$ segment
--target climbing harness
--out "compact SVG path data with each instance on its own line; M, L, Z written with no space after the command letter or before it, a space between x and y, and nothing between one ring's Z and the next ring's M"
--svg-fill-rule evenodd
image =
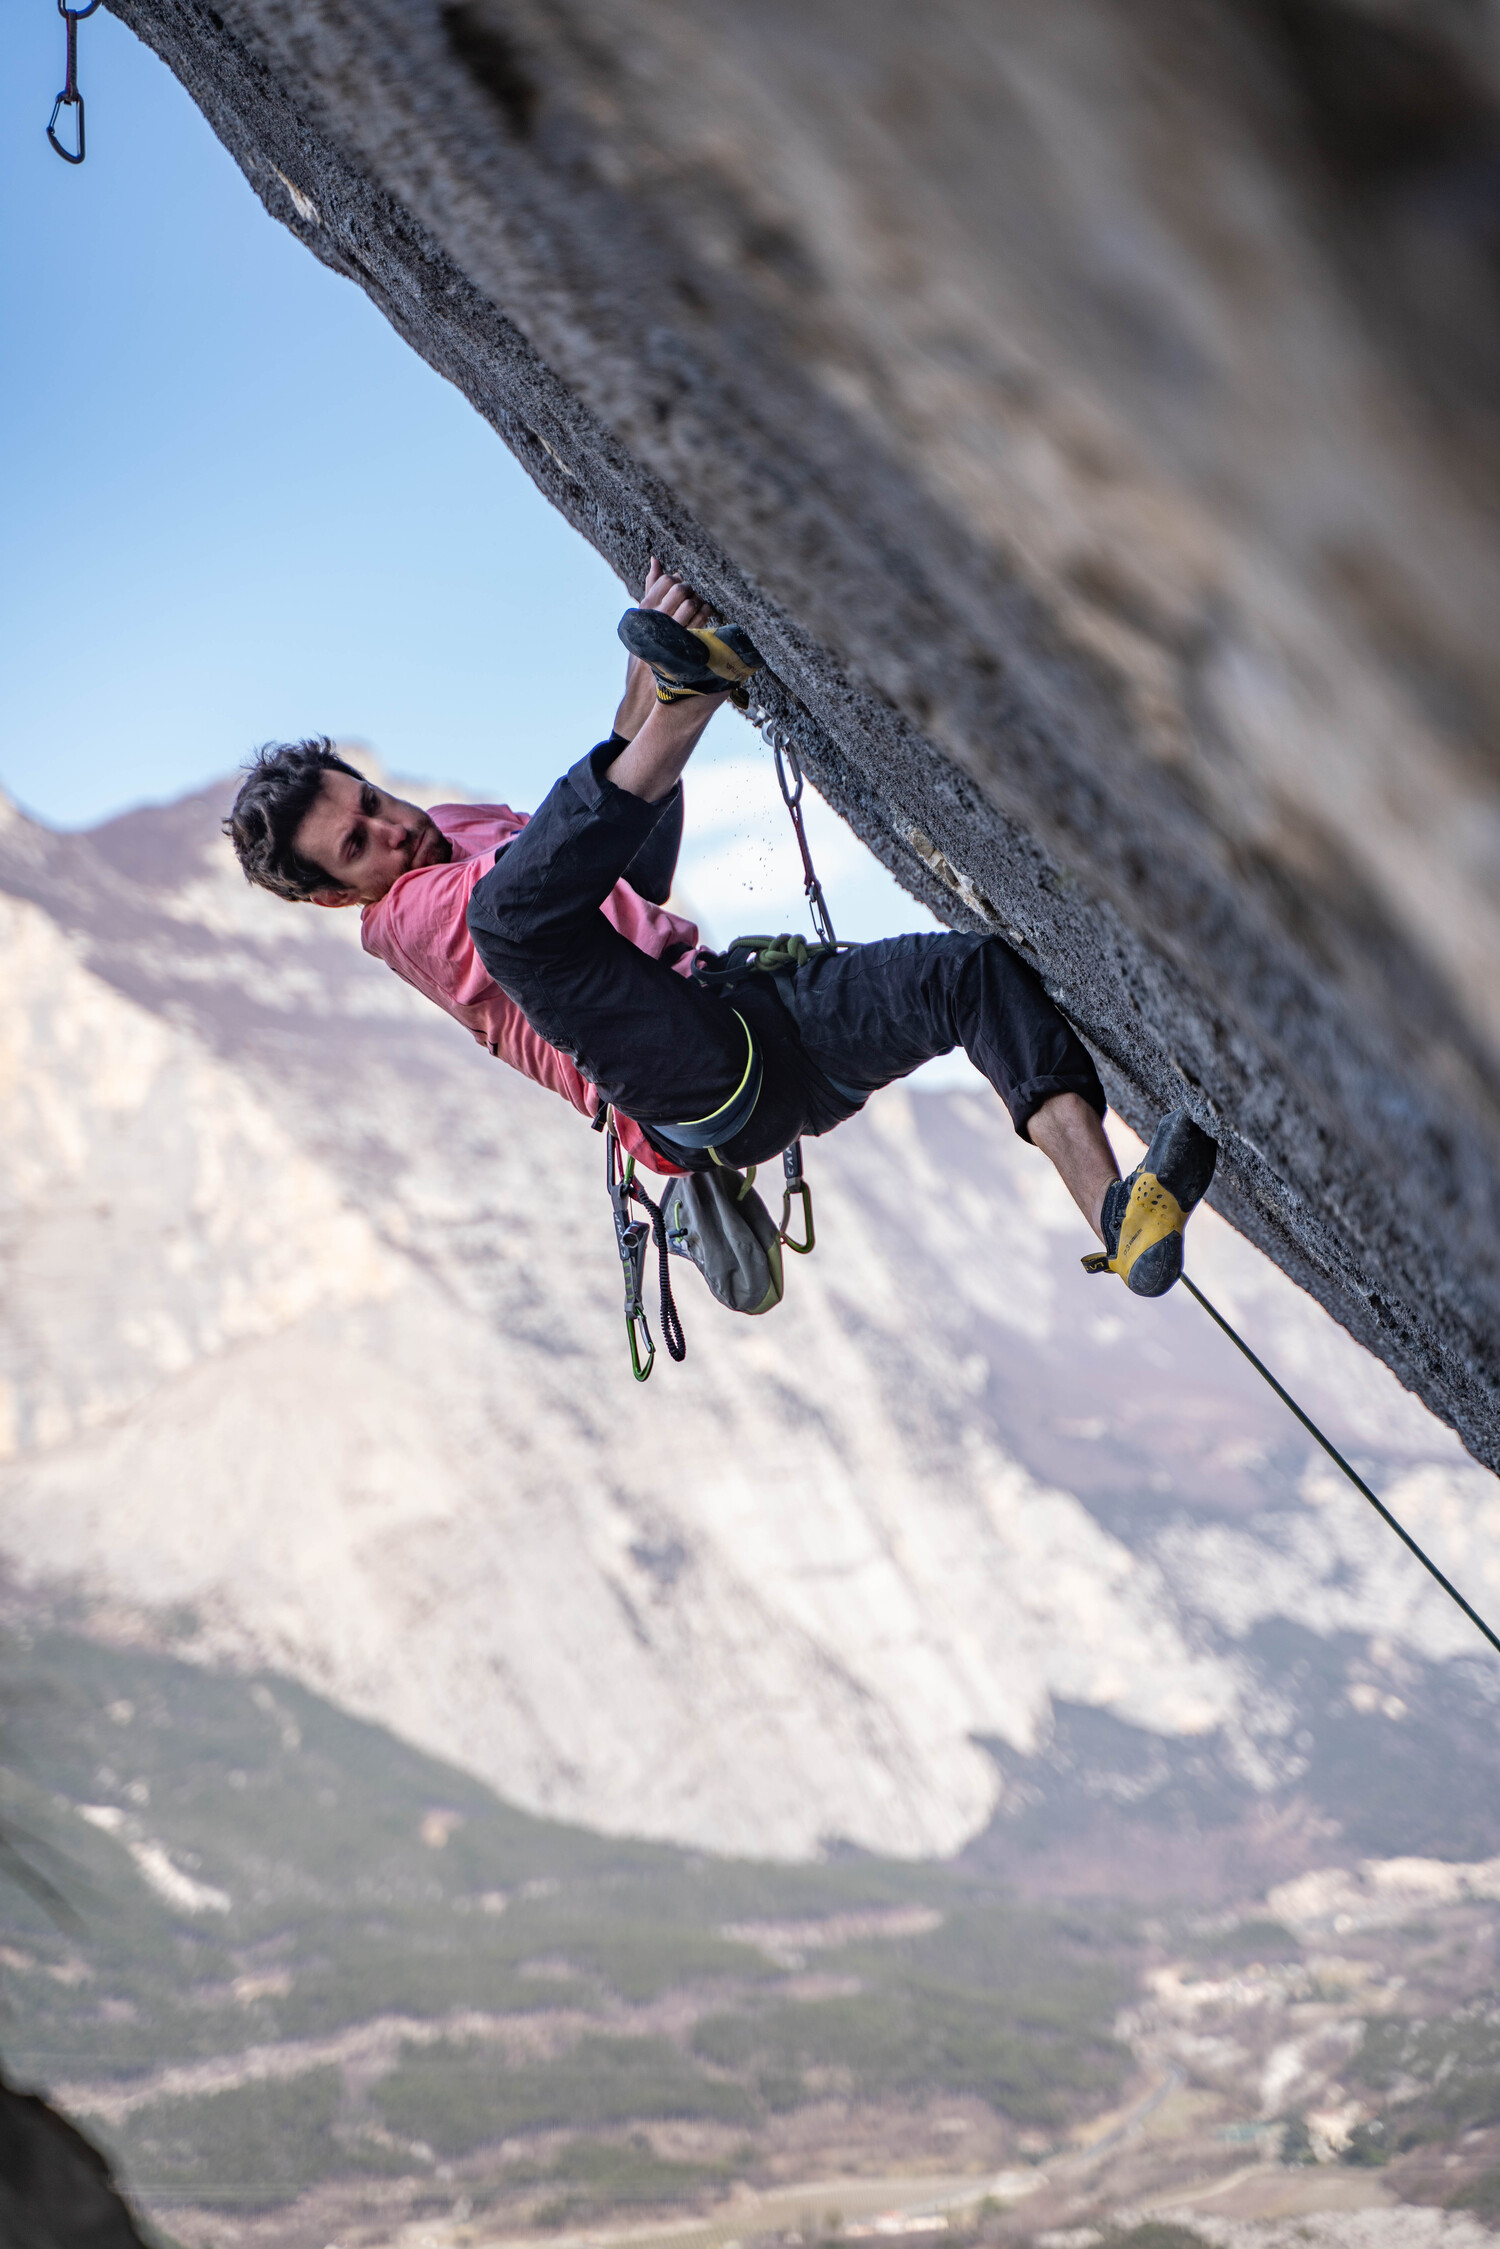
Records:
M763 1059L749 1026L738 1010L734 1011L747 1040L747 1059L739 1083L728 1099L705 1117L673 1123L670 1127L658 1128L657 1137L664 1141L670 1152L707 1153L716 1164L723 1161L717 1149L731 1140L748 1124L759 1098L763 1080Z
M1184 1272L1180 1279L1191 1295L1257 1371L1307 1431L1466 1616L1498 1654L1500 1639L1348 1462L1193 1281Z
M57 0L58 10L66 24L66 59L64 88L57 95L46 131L51 146L62 159L74 165L81 165L85 159L86 149L84 100L78 85L77 70L77 25L96 11L101 0L89 0L89 5L78 8L69 7L64 0ZM56 127L63 108L76 109L76 149L71 150L59 139Z

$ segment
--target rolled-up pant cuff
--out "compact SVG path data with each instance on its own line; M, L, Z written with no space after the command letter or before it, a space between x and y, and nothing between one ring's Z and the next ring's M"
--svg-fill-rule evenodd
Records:
M1016 1088L1008 1105L1019 1137L1029 1140L1029 1125L1035 1115L1046 1103L1059 1094L1075 1093L1087 1103L1101 1119L1107 1114L1108 1105L1096 1074L1087 1075L1066 1073L1035 1078Z

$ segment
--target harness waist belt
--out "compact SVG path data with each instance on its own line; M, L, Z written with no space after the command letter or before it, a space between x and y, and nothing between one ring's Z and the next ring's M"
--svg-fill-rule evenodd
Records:
M748 1025L738 1010L734 1011L745 1032L747 1043L747 1063L737 1088L719 1108L701 1119L649 1126L653 1137L668 1147L690 1152L711 1151L731 1140L749 1123L760 1094L763 1076L762 1056Z

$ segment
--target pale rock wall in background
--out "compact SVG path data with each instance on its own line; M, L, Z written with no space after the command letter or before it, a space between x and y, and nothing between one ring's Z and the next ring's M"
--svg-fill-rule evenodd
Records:
M750 1853L805 1854L836 1838L895 1853L948 1853L1029 1800L1061 1708L1101 1714L1140 1742L1207 1759L1241 1810L1303 1786L1305 1712L1286 1669L1253 1643L1265 1620L1290 1621L1361 1679L1372 1634L1391 1677L1485 1671L1468 1628L1310 1451L1188 1302L1144 1307L1077 1266L1089 1237L1047 1167L984 1094L890 1092L809 1155L821 1241L773 1317L737 1321L679 1267L690 1358L639 1388L628 1377L600 1143L565 1106L498 1066L358 948L352 919L294 911L245 887L215 832L215 802L196 799L64 838L12 816L0 846L0 1363L8 1438L0 1478L0 1553L22 1586L77 1595L97 1629L159 1638L200 1659L273 1665L478 1773L519 1803L594 1824ZM1381 1477L1473 1594L1500 1608L1500 1492L1450 1435L1256 1253L1209 1216L1197 1222L1198 1272ZM1110 1768L1105 1799L1142 1791ZM1295 1838L1275 1870L1308 1863Z
M114 0L184 81L276 217L356 282L489 419L554 502L629 577L653 547L752 627L773 662L767 702L836 806L922 896L1014 934L1099 1052L1113 1097L1135 1126L1185 1100L1224 1144L1216 1203L1455 1426L1481 1460L1500 1461L1500 1076L1495 495L1500 364L1500 51L1493 0L1462 9L1386 0L1052 0L823 0L451 0Z

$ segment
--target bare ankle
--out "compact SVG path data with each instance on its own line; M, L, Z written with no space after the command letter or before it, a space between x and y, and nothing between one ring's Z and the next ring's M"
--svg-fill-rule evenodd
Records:
M1083 1096L1069 1092L1054 1095L1037 1110L1027 1126L1027 1137L1047 1155L1098 1239L1103 1241L1102 1212L1104 1195L1120 1174L1098 1113Z

